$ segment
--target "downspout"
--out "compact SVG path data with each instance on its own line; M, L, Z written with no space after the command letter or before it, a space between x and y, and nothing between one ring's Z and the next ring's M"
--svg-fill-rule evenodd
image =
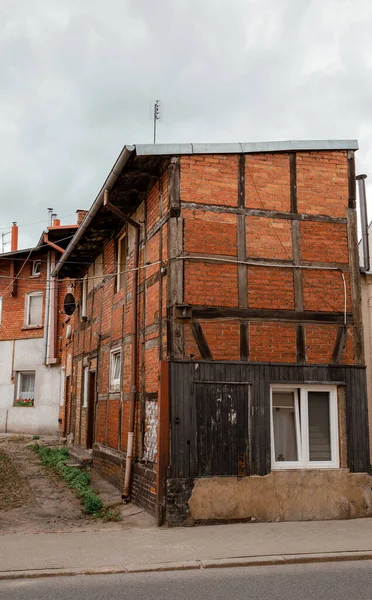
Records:
M122 495L124 502L130 502L130 498L132 474L134 443L135 421L137 388L136 384L138 359L137 354L137 297L138 277L139 255L140 229L140 224L125 214L119 209L110 203L109 198L109 190L104 190L104 206L110 210L134 228L133 270L132 285L132 300L131 323L131 368L130 389L131 387L129 408L128 427L127 449L124 485L124 491Z
M43 347L43 363L47 365L47 353L48 355L47 348L48 344L49 322L49 314L50 306L49 308L50 300L50 287L51 283L50 279L50 274L51 270L50 265L50 251L48 251L47 256L47 264L46 287L45 310L44 324Z
M368 176L364 174L362 174L355 177L358 183L359 197L360 206L361 222L362 237L363 259L363 272L370 272L370 264L369 241L368 227L367 208L366 195L365 180Z

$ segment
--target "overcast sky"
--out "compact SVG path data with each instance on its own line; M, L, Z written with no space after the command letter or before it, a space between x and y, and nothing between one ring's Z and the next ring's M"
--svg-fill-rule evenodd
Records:
M0 232L6 231L14 219L21 225L39 221L43 222L20 227L20 247L27 247L37 242L41 229L47 225L47 207L53 207L64 223L75 222L76 208L89 208L124 144L152 142L151 102L158 97L163 101L163 118L158 127L158 142L239 142L299 139L358 138L357 171L372 175L372 5L371 0L0 0ZM372 184L369 189L370 205L372 210Z

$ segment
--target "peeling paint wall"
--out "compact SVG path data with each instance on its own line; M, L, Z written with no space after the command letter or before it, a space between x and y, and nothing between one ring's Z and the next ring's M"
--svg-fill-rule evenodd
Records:
M363 473L350 473L347 469L325 470L275 471L264 477L255 476L242 478L233 477L196 479L188 502L189 510L188 520L196 521L221 520L235 520L252 519L260 521L290 521L355 518L372 516L372 505L371 476Z
M158 418L158 405L157 401L147 401L145 411L145 421L144 444L144 450L143 459L152 462L156 462L157 458L157 440Z

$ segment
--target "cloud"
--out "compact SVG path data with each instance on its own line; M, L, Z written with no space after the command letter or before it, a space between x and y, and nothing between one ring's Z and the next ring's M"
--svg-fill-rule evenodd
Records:
M0 227L6 228L14 219L23 224L46 219L46 207L53 206L60 216L73 215L76 209L90 206L124 143L152 142L152 130L149 105L156 97L163 101L164 115L158 127L158 142L214 142L358 137L361 148L357 155L358 171L367 172L372 156L370 103L372 58L372 5L367 0L358 0L358 11L352 0L280 0L181 0L152 2L148 0L78 0L2 0L0 12L0 69L2 80L0 107ZM24 247L37 242L42 224L21 228L20 241ZM74 218L65 216L64 223Z

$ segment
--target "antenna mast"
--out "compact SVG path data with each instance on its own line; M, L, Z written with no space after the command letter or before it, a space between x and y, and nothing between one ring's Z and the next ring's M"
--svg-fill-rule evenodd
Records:
M154 119L154 145L156 142L156 129L157 121L160 120L161 116L161 102L160 100L156 100L154 104L153 121Z

